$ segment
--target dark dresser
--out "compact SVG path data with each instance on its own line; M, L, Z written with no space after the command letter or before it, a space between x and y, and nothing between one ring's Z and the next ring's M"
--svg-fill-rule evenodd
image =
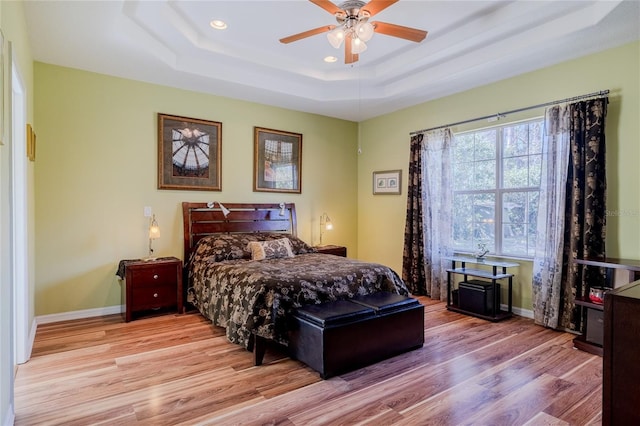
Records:
M605 293L604 310L603 367L603 407L602 422L603 426L612 425L640 425L640 280Z

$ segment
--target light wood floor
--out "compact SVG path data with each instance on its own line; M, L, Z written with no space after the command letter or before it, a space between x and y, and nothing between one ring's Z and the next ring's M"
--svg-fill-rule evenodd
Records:
M213 424L217 425L258 424L299 425L321 424L490 425L572 425L601 424L602 359L572 348L572 335L537 327L530 320L517 317L497 324L446 311L444 304L420 297L425 307L425 344L423 348L323 382L313 370L272 350L268 351L263 366L253 367L251 353L227 341L223 330L213 326L198 314L167 315L124 323L119 315L38 326L32 359L18 368L15 387L16 425L137 425Z

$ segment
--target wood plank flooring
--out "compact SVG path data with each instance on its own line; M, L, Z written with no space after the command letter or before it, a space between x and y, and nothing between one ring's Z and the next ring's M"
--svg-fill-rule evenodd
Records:
M227 341L223 329L215 327L198 314L166 315L124 323L119 315L41 325L37 330L32 359L18 368L15 387L16 425L260 425L364 425L596 425L601 423L602 358L572 348L572 335L538 327L530 320L519 317L494 323L447 311L443 303L419 297L425 308L425 347L323 382L315 372L299 362L291 360L275 347L267 351L264 366L254 367L251 353Z

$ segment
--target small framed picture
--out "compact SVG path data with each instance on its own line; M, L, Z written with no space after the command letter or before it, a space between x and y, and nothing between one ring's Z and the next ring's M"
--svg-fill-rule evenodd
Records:
M221 141L222 123L213 121L162 114L158 114L158 189L175 189L221 191Z
M373 171L373 195L397 195L401 194L401 180L402 170L390 170L386 171Z
M302 147L302 134L270 129L254 127L254 180L253 191L260 192L301 193L301 169Z

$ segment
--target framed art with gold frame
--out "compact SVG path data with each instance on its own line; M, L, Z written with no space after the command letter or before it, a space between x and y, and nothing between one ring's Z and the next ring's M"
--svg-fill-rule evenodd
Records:
M258 192L301 193L301 169L302 147L302 134L259 127L254 127L254 180L253 191Z
M402 170L390 170L386 171L373 171L373 195L397 195L401 194L401 182Z
M158 189L200 190L213 191L221 191L221 157L222 123L214 121L170 115L158 113Z

